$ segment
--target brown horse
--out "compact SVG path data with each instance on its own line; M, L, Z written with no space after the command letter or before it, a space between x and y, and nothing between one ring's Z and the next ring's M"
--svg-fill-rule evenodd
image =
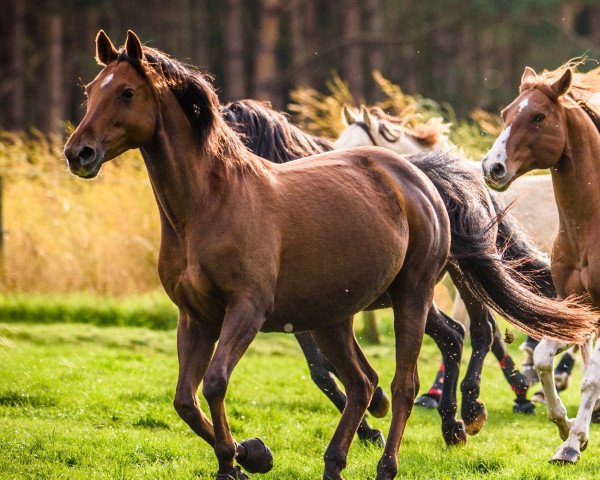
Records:
M498 190L506 190L514 179L531 170L550 168L559 216L559 226L552 250L552 273L559 297L584 296L595 307L600 307L600 203L598 161L600 149L600 114L589 99L600 90L600 69L584 74L574 73L568 63L560 69L538 75L528 66L523 73L519 96L502 112L505 128L482 163L484 174L489 186ZM544 388L549 418L557 425L561 438L565 440L550 461L573 463L577 461L589 438L589 425L594 404L600 393L600 341L596 345L593 356L585 371L582 383L582 399L575 422L568 419L566 410L556 392L552 372L553 357L567 346L563 344L543 340L534 352L534 361Z
M219 465L217 479L248 478L234 463L234 459L250 472L267 472L273 467L269 449L257 438L238 444L231 435L225 412L224 400L231 372L259 331L295 332L309 330L324 354L337 371L349 397L325 456L325 479L341 479L349 447L377 384L377 374L367 362L353 334L352 316L366 307L392 304L396 342L396 370L392 386L392 423L376 477L381 480L393 478L397 471L397 452L418 386L416 363L436 281L446 263L450 246L449 218L434 185L415 166L391 152L374 147L328 153L280 165L253 156L220 116L218 97L204 76L155 50L143 47L135 34L129 31L124 49L117 50L102 30L97 37L97 60L105 67L86 88L88 99L86 115L64 148L71 171L82 178L95 178L104 163L133 147L141 149L159 209L162 231L159 272L164 289L179 308L178 337L179 374L174 403L179 414L194 431L214 448ZM593 318L582 308L567 309L552 303L547 309L531 298L540 316L531 317L532 325L522 325L529 331L559 339L578 340L590 330ZM213 422L200 410L197 391L201 381ZM458 265L465 264L464 281L469 285L478 268L457 258ZM480 230L461 239L470 246L482 243ZM564 325L557 314L565 316Z

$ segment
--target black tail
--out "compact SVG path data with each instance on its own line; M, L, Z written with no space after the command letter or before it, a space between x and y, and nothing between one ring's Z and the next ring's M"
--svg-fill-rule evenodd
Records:
M535 284L537 292L549 298L556 298L557 293L551 275L550 261L546 254L541 251L513 219L510 214L503 211L496 201L494 194L490 195L495 212L500 218L498 225L498 233L496 241L496 246L506 260L512 263L516 271L526 277Z
M598 321L598 314L588 307L572 300L558 301L542 297L532 291L530 283L520 272L501 256L496 246L496 224L501 221L503 215L497 216L482 181L467 167L461 165L460 161L440 152L434 152L411 157L411 161L427 175L437 188L447 207L452 233L450 262L462 275L462 281L481 301L506 317L508 321L533 337L543 337L562 342L581 343L590 335ZM513 243L514 252L518 252L520 243ZM521 257L517 263L528 265Z

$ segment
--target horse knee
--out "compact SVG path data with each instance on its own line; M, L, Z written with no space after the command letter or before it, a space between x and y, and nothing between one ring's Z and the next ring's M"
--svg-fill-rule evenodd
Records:
M213 402L222 401L225 397L227 386L227 379L225 373L210 372L212 373L207 373L203 381L203 395L209 403Z
M533 355L533 359L534 365L536 370L542 372L550 372L552 371L555 355L555 351L549 349L547 345L542 342L535 348Z
M309 368L312 381L322 390L325 389L330 388L331 384L336 382L335 381L332 373L323 366L310 365Z
M180 418L186 422L186 423L190 420L197 414L198 408L194 400L194 396L190 394L184 394L177 392L173 402L174 407Z

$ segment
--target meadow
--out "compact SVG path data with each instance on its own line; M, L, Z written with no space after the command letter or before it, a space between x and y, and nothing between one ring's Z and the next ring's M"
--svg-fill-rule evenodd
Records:
M216 463L211 449L192 433L172 408L177 366L174 330L154 330L143 327L100 327L83 324L36 324L20 322L0 324L0 477L5 479L149 479L214 478ZM594 455L600 436L593 424L590 445L577 466L563 467L546 464L559 442L555 427L547 419L544 407L538 407L535 416L518 416L512 413L512 396L493 358L488 358L484 371L481 396L489 411L489 422L478 436L470 437L466 446L447 449L440 434L438 413L414 408L400 451L400 479L593 479L600 468L600 457ZM322 455L340 415L310 381L306 365L293 337L282 334L260 335L234 372L227 397L227 407L233 433L239 439L260 436L274 451L275 465L270 473L251 478L289 480L322 478ZM365 351L380 375L381 384L388 387L394 369L390 313L382 310L379 314L383 342L379 345L364 345ZM373 479L380 449L354 441L344 478L358 480ZM430 339L425 339L419 366L422 388L426 388L438 364L439 355ZM579 395L576 385L563 394L569 413L574 416ZM373 424L387 432L390 415L383 419L372 419ZM511 348L517 359L520 336ZM575 385L580 377L580 368L576 368ZM463 370L469 350L463 358Z

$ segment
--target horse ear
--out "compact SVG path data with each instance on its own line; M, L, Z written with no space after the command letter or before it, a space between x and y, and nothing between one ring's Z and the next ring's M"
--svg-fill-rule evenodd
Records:
M144 57L142 45L140 40L136 34L132 30L128 30L125 45L125 49L128 56L136 60L141 61Z
M100 30L97 35L95 40L96 46L96 60L99 65L105 66L118 57L118 52L117 50L107 35L103 30Z
M353 113L347 104L342 105L342 118L346 126L353 124L356 120Z
M521 85L525 84L525 83L534 79L537 75L535 71L535 70L530 67L526 66L522 75L521 80Z
M554 93L559 97L567 93L571 87L573 75L571 69L567 68L563 75L556 82L552 84L551 88Z
M373 128L375 123L374 119L365 105L361 105L361 115L365 124L366 124L369 129Z

